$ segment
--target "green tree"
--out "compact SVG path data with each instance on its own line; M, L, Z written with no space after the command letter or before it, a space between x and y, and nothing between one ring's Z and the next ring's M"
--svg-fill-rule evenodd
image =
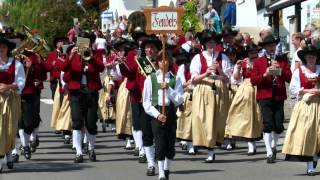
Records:
M199 19L197 16L197 13L196 0L190 0L184 4L184 15L182 18L182 26L183 32L187 32L191 27L195 29L196 33L197 32L201 31L201 27Z
M75 0L6 0L0 10L0 19L10 26L12 26L15 30L22 31L22 25L26 25L32 29L37 29L42 37L48 41L48 42L52 47L52 42L55 36L66 36L67 32L73 25L73 18L78 18L80 22L82 29L86 29L93 28L93 24L94 20L98 18L99 12L97 8L93 6L83 5L87 13L86 13L77 5Z

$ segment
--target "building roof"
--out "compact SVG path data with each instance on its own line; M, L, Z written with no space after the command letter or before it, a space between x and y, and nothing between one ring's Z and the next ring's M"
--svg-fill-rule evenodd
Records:
M266 10L269 11L273 11L283 9L287 7L291 6L297 3L300 3L307 0L279 0L277 1L272 3L266 7Z

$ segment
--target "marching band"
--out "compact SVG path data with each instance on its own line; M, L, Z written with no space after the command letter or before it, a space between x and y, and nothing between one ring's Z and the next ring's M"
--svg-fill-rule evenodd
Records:
M40 95L48 73L53 102L54 102L50 125L57 133L62 133L65 144L72 144L75 153L74 163L82 163L86 152L90 161L96 161L95 144L99 119L104 133L106 124L113 124L115 133L120 139L125 140L125 149L134 151L140 163L147 163L146 176L155 176L157 166L160 180L169 180L170 167L175 155L175 143L177 139L185 144L187 154L196 155L199 149L204 148L209 153L204 162L215 163L215 149L224 146L228 150L235 148L236 141L245 141L248 145L247 155L252 156L258 153L255 142L263 139L265 145L267 163L275 163L278 150L278 140L284 129L284 102L287 98L286 83L290 83L289 91L297 100L291 116L282 151L286 156L286 160L302 161L307 162L307 175L313 176L320 152L319 111L319 50L309 40L297 35L303 42L296 54L301 61L295 63L291 72L287 55L276 53L276 47L280 39L271 34L264 35L258 44L245 39L248 33L241 34L227 27L219 34L206 29L196 34L191 31L184 36L169 36L165 44L160 41L160 35L148 35L139 26L131 32L131 37L125 38L117 35L111 42L106 42L100 32L93 34L82 31L73 43L67 44L68 39L64 37L56 37L53 43L54 49L45 57L34 49L26 47L22 50L4 34L0 38L0 159L6 158L7 166L10 170L19 159L18 151L20 145L23 156L29 160L41 141L38 135L40 121ZM4 165L0 163L0 173ZM177 43L169 44L173 40Z

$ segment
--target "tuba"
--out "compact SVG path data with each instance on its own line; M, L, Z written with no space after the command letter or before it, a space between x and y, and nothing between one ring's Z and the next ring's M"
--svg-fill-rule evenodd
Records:
M77 41L76 46L78 47L80 55L81 55L82 59L86 60L84 61L88 61L90 60L92 56L92 52L90 48L90 40L89 38L77 37Z
M13 56L20 60L23 60L25 57L25 55L24 55L27 51L36 53L40 55L42 57L46 57L48 53L50 50L50 48L47 43L41 36L37 34L33 35L29 27L23 25L23 30L27 37L26 38L21 44L21 45L12 51Z

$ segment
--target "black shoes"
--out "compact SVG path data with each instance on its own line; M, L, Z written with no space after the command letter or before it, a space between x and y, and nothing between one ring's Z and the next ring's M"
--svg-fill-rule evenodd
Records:
M159 180L166 180L168 179L164 177L160 177L162 178L159 178Z
M139 156L139 148L135 148L134 152L134 156Z
M31 141L33 142L30 142L30 149L31 153L35 153L36 151L37 146L35 141Z
M146 163L147 161L146 155L144 154L140 156L139 157L139 163Z
M268 164L272 164L276 162L275 161L274 156L268 156L267 158L267 162Z
M88 143L83 143L82 146L83 154L88 154Z
M23 147L23 150L20 152L23 154L26 159L31 159L31 151L29 146Z
M272 148L272 154L273 152L272 156L274 159L275 161L277 154L277 149L276 148Z
M187 150L187 144L182 144L182 150Z
M53 133L57 134L61 134L62 132L58 130L57 130Z
M70 144L71 142L71 138L69 137L65 137L64 140L64 144Z
M89 150L89 159L94 162L96 161L96 155L94 150Z
M170 171L168 170L164 170L165 174L165 176L166 180L169 180Z
M74 158L74 163L83 163L83 155L76 155L75 160Z
M155 167L153 166L149 167L148 167L147 171L146 175L147 173L147 176L155 176Z
M8 161L7 164L8 169L13 169L14 163L12 161Z
M315 171L307 171L307 176L315 176L316 175Z
M18 163L19 161L19 155L17 154L12 154L12 160L14 163Z

